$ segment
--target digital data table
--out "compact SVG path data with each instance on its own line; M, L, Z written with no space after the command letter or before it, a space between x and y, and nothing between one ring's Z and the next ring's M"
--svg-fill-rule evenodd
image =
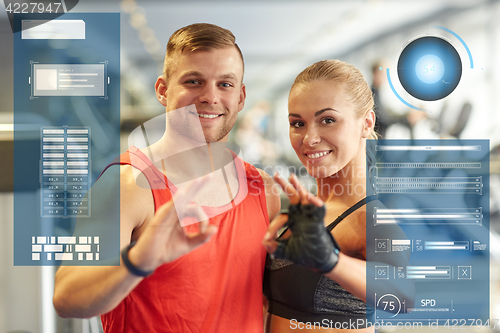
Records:
M90 127L69 127L65 126L60 128L54 127L42 127L41 132L41 217L51 217L90 216L91 212L90 206L91 202L90 193L86 196L91 184L91 166Z

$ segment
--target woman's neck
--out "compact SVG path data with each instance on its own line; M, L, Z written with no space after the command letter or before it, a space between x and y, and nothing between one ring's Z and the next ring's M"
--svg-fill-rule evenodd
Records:
M329 202L341 201L346 204L351 205L357 202L367 196L366 181L366 157L364 156L351 160L349 163L336 173L328 177L316 179L318 188L318 197L326 203Z

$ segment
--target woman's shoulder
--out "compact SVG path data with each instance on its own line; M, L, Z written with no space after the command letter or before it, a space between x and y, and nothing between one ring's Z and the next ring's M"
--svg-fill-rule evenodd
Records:
M340 246L342 252L349 256L361 259L365 259L366 249L366 225L364 217L364 208L360 208L345 218L335 226L331 232Z
M376 199L370 198L371 201L358 207L336 225L332 231L332 234L339 243L344 253L352 257L363 259L366 257L366 224L375 207L380 208L385 207ZM339 204L331 209L337 211L339 216L341 215L353 206Z

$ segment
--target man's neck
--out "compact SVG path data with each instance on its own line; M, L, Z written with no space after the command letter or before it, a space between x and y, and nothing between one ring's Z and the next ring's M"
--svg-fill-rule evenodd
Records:
M173 141L164 135L161 140L142 150L147 155L157 168L167 176L169 183L178 187L207 174L213 173L215 177L194 196L193 201L203 206L216 207L220 207L226 205L234 199L240 187L233 155L226 147L226 142L202 143L198 145L188 144L185 142Z
M172 182L177 183L181 183L215 171L229 164L233 158L231 154L226 148L226 142L215 142L211 143L203 142L196 142L180 137L173 137L166 133L161 139L143 151L157 167L165 173Z

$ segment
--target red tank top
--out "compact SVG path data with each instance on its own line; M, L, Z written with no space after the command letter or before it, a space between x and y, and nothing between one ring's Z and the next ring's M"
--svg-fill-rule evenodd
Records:
M259 172L251 165L236 157L235 162L239 183L246 185L247 193L241 185L232 203L220 208L203 207L210 217L210 224L218 225L218 232L205 244L175 261L161 266L150 276L144 279L115 309L101 316L104 332L187 332L191 333L226 332L263 332L263 320L262 283L265 261L265 248L260 244L269 224L264 186ZM119 164L129 164L142 171L150 184L156 209L171 199L171 190L165 184L161 190L159 183L168 184L165 177L140 150L132 146L128 152L121 156ZM191 231L198 227L198 223L184 227ZM221 213L216 215L218 209Z

